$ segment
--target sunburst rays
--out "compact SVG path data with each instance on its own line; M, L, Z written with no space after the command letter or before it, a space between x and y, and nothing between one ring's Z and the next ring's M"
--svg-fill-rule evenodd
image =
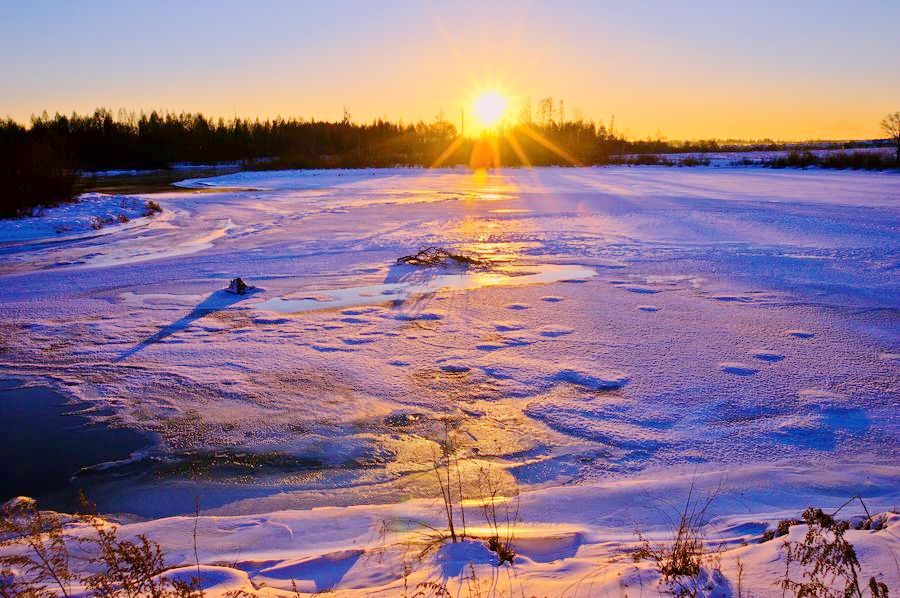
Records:
M440 168L469 140L473 141L468 161L472 169L499 168L501 164L501 143L505 142L522 165L531 170L533 162L528 156L517 136L520 133L552 153L574 166L581 166L580 162L568 152L548 139L528 123L519 121L510 117L509 110L518 98L504 91L502 85L476 86L476 78L456 40L431 2L426 1L432 17L460 67L477 91L470 102L468 107L480 121L481 128L475 137L466 137L460 132L431 164L431 168ZM511 44L506 46L511 50Z

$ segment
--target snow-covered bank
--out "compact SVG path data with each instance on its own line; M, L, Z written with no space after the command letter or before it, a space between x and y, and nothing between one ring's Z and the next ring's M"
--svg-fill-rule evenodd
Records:
M469 500L468 540L435 542L434 531L447 529L440 503L422 499L391 505L275 511L264 515L177 517L121 525L119 535L127 540L143 533L163 547L168 566L184 568L170 573L188 580L197 575L196 560L202 564L200 576L210 597L241 589L259 597L298 589L302 596L330 590L338 596L409 595L440 596L437 587L446 587L452 595L577 596L670 595L682 585L696 587L703 596L754 596L781 596L778 583L785 578L786 556L784 542L802 542L806 526L791 526L789 535L766 541L764 534L783 520L796 519L806 506L814 505L832 513L850 496L861 493L871 514L887 512L895 499L896 467L861 464L851 467L828 467L809 471L789 464L738 467L694 476L676 472L578 487L552 488L524 493L514 504L513 524L502 523L500 534L509 534L515 555L512 565L497 566L497 555L488 549L485 541L492 533L475 497ZM636 532L653 543L671 538L671 525L688 496L692 483L695 496L715 496L702 526L707 555L702 572L694 579L684 577L675 583L663 582L655 561L632 556L643 546ZM883 529L848 530L847 535L859 558L862 585L872 576L892 589L900 586L900 572L892 555L900 527L900 516L889 513L875 518L886 523ZM840 510L839 517L858 523L864 519L864 507L857 502ZM73 537L88 537L90 529L73 527ZM792 579L805 569L794 563Z
M0 245L11 242L36 241L56 242L70 240L80 237L111 233L124 227L132 227L144 225L147 219L159 212L155 204L139 197L88 193L80 196L75 202L61 204L55 207L35 208L30 216L12 219L0 219Z
M808 152L812 155L821 158L836 155L850 155L883 157L889 159L893 156L895 150L891 147L886 147L797 149L736 151L700 152L686 152L651 154L650 155L677 165L693 165L702 164L715 167L756 166L763 165L779 158L787 158L791 152ZM627 160L639 160L642 156L646 158L647 154L625 154L617 157Z

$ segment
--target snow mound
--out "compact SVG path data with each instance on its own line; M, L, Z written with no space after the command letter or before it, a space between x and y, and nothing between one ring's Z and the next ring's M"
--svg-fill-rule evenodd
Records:
M49 238L66 238L88 234L96 234L100 231L112 230L137 220L154 215L156 211L148 201L139 197L93 193L88 193L79 197L78 201L49 208L35 208L30 216L22 218L0 220L0 240L7 242L32 241Z
M199 584L206 597L213 598L220 598L241 591L247 592L255 596L255 588L246 572L222 566L199 565L201 566L188 566L171 569L163 573L158 577L174 581L178 581L190 584L195 580L199 580Z

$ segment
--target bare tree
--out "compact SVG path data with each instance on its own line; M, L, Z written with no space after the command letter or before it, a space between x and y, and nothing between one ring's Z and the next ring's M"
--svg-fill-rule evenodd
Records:
M521 101L519 119L520 122L527 125L531 125L533 121L532 106L532 101L530 96L525 98Z
M896 159L899 164L900 162L900 111L896 111L885 116L880 123L881 130L896 144Z
M547 97L540 100L538 104L539 125L542 127L550 126L552 124L554 115L554 105L552 97Z

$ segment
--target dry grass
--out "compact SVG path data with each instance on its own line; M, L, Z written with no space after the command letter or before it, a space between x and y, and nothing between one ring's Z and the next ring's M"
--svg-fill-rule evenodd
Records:
M638 529L637 533L642 545L632 554L635 561L648 559L654 562L661 576L661 582L669 586L672 592L679 596L694 596L698 595L704 582L705 565L712 565L713 572L719 572L718 552L710 550L705 541L704 528L707 522L708 510L718 495L719 489L704 496L697 495L693 479L685 503L671 519L671 538L663 541L650 541Z
M482 266L487 265L485 261L477 258L456 253L451 252L442 248L432 246L411 255L403 256L397 259L397 264L402 264L418 266L445 266L453 263L466 266Z
M127 598L149 596L156 598L197 598L203 595L197 578L189 583L168 580L159 576L167 569L161 547L143 535L138 535L134 541L118 539L116 526L96 515L92 505L83 500L83 513L65 521L59 514L39 510L36 501L20 497L5 504L0 515L0 546L21 546L21 552L0 557L0 597L26 596L31 597L72 596L78 586L89 595L104 598ZM75 572L71 566L70 543L77 543L88 554L87 561L96 572L84 575ZM90 536L69 536L66 523L86 524L94 533Z

